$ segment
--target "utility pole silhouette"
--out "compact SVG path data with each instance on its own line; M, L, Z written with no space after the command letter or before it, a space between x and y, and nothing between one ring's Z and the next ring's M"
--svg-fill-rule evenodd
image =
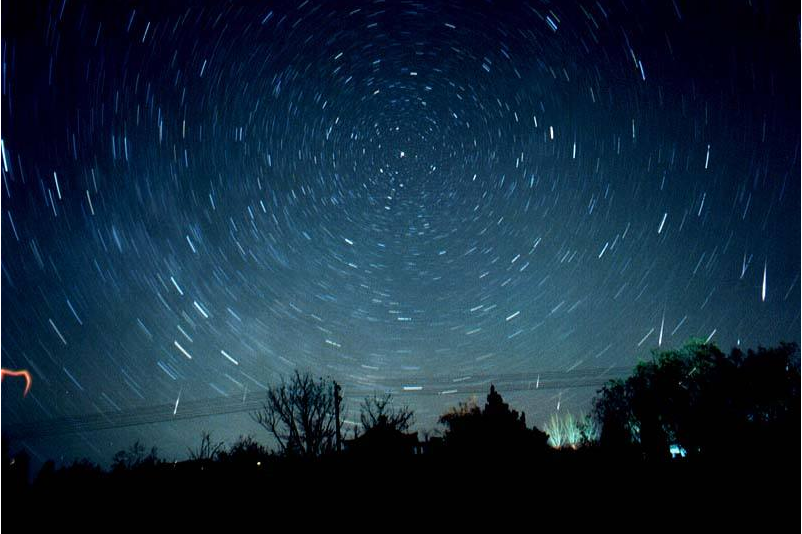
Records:
M339 454L341 451L341 434L340 411L340 406L342 399L341 392L341 388L338 383L334 380L334 392L335 410L336 432L336 449Z

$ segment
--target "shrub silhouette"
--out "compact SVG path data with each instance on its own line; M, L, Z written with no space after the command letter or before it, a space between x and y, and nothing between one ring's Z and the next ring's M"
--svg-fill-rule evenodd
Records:
M216 456L221 463L225 463L237 466L243 466L247 467L260 466L268 459L270 455L266 448L254 440L252 436L240 436L236 442L227 450L221 450Z
M144 445L137 440L129 449L120 451L115 454L112 461L112 471L117 472L139 470L151 468L158 466L161 462L158 456L156 447L152 447L148 452Z
M414 414L408 407L394 408L391 403L392 397L390 393L382 396L375 395L365 398L360 408L360 419L363 432L348 443L348 449L355 454L366 456L380 456L413 454L418 444L417 433L405 434L414 420Z

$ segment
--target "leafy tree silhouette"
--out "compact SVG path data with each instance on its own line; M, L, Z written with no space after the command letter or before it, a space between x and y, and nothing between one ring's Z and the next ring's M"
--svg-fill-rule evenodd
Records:
M755 453L770 441L773 447L790 441L798 450L799 388L800 373L796 345L790 344L744 353L735 348L728 357L714 345L696 339L679 349L654 353L653 361L639 363L632 375L625 380L613 380L601 389L593 404L593 416L601 428L600 442L606 449L620 451L635 450L650 459L663 459L669 457L669 445L676 444L682 447L690 457L703 456L721 458L747 450Z
M548 435L536 428L527 428L524 414L510 409L492 384L483 411L475 404L462 404L457 408L441 416L440 423L447 427L444 438L445 448L457 454L477 454L489 458L494 455L509 454L516 456L524 454L536 455L547 450Z

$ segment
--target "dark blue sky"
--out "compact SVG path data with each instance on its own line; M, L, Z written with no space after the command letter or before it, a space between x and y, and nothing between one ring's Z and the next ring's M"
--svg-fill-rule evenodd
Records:
M2 55L2 366L32 371L34 387L25 399L18 378L2 383L3 433L33 422L65 417L46 428L83 432L15 440L37 459L85 456L103 462L138 438L179 459L205 428L227 441L241 434L267 435L243 413L179 420L193 406L201 416L217 407L258 401L265 387L299 367L339 380L354 420L360 394L389 389L418 412L419 429L434 428L437 413L497 383L504 397L539 426L556 410L587 411L599 377L625 370L656 348L675 348L691 337L709 339L725 349L800 340L799 8L792 2L585 1L581 2L315 2L292 3L58 2L3 2ZM167 422L94 431L116 417L129 423Z

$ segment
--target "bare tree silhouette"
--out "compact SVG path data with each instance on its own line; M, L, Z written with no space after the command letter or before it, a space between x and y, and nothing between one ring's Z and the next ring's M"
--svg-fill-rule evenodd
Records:
M407 406L396 408L392 406L392 395L388 393L380 396L375 394L371 397L366 397L363 401L360 407L360 420L363 430L366 431L378 426L383 426L393 430L403 432L407 431L414 421L414 412L410 410Z
M279 444L279 452L288 456L317 457L332 452L335 448L336 424L333 382L327 379L314 379L310 372L301 373L297 370L289 380L283 379L279 384L268 389L266 401L261 411L252 414L253 419L271 433Z
M188 448L189 460L207 462L217 460L219 455L224 449L224 442L212 443L211 433L207 431L203 431L201 435L201 443L196 449Z

